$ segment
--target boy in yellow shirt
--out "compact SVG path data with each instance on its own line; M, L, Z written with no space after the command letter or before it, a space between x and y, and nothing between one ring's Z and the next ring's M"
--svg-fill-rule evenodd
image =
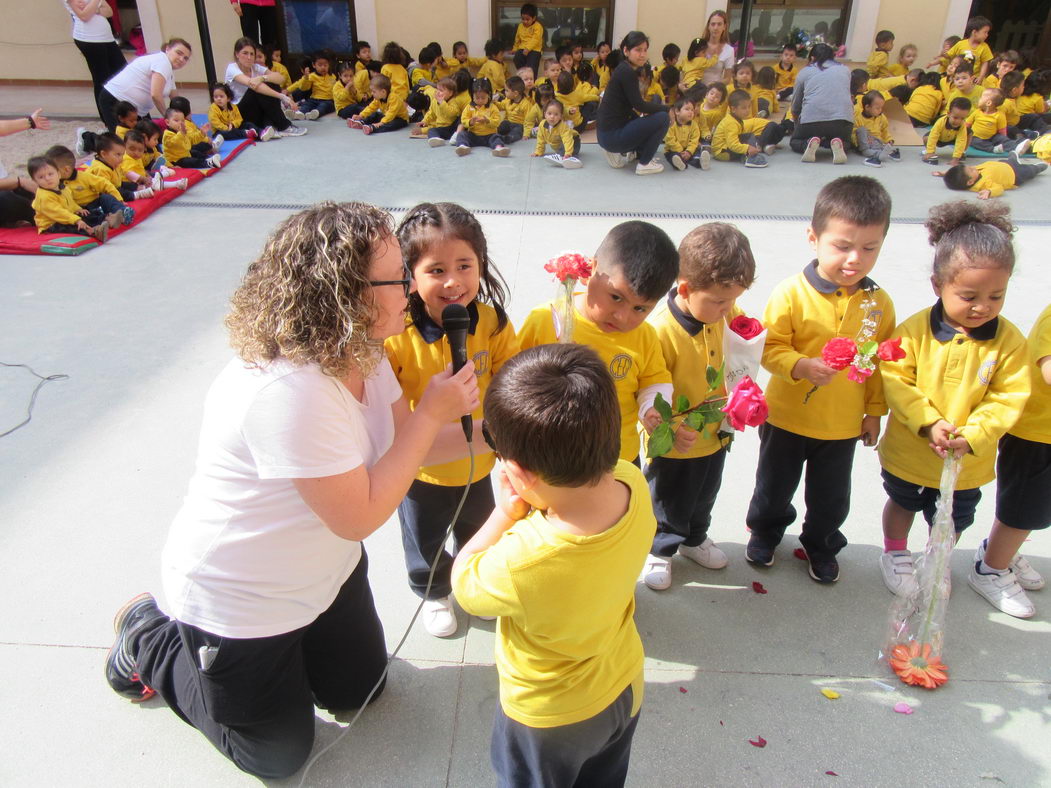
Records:
M986 42L991 30L991 21L983 16L977 16L969 19L966 24L964 37L948 49L944 56L948 61L958 55L967 55L973 64L973 68L978 70L978 82L983 81L988 74L989 64L993 59L992 51Z
M1026 164L1021 163L1019 157L1027 152L1031 142L1024 139L1015 150L1004 160L984 162L974 166L959 164L946 171L934 171L932 175L943 178L947 188L955 190L968 190L977 192L979 200L1002 196L1006 190L1013 189L1034 178L1048 168L1048 164L1041 162Z
M664 140L665 157L672 166L678 170L685 170L688 165L704 170L710 169L711 155L707 149L700 149L702 137L701 126L695 122L696 108L692 100L682 97L671 108L670 113L672 120Z
M930 164L938 165L939 159L937 151L938 146L954 145L950 166L956 166L964 157L969 141L969 129L966 122L972 111L972 104L967 98L957 97L949 104L947 113L937 119L924 140L925 149L921 159Z
M797 514L791 503L806 464L805 498L807 506L800 541L807 555L810 576L817 582L832 583L839 579L838 553L848 542L841 529L849 512L852 462L859 437L865 446L874 446L879 434L881 417L887 412L878 369L861 384L851 381L845 368L838 371L823 359L823 347L834 337L880 342L890 338L895 325L893 304L887 293L868 277L876 263L890 223L891 198L879 181L863 176L844 176L824 185L817 198L808 236L817 258L800 273L778 284L767 302L763 322L768 332L762 365L773 374L766 392L770 418L758 429L761 442L755 487L745 521L752 532L746 550L747 561L759 566L772 566L777 546Z
M598 93L588 83L576 82L573 74L563 70L557 79L555 97L564 107L565 120L572 124L573 128L579 131L585 130L596 115L599 99Z
M504 50L503 45L498 39L491 39L485 42L484 49L486 60L478 72L478 78L485 78L489 79L494 94L503 94L506 81L506 67L504 63Z
M165 114L165 118L167 126L162 138L162 145L166 158L173 166L202 169L207 168L217 168L221 166L221 154L215 153L206 157L195 153L192 149L193 145L187 132L185 116L183 112L173 107L169 107Z
M539 11L534 3L526 3L521 6L520 13L521 21L516 30L515 38L512 46L514 66L516 70L526 67L531 69L535 79L539 70L541 54L544 46L544 29L537 19Z
M124 202L117 188L107 179L86 171L81 171L76 168L76 158L73 152L64 146L54 146L46 152L45 157L58 171L61 181L63 191L68 189L74 201L80 208L90 211L100 211L107 218L117 213L121 218L121 223L125 225L131 224L135 215L134 210Z
M76 204L69 189L63 187L57 168L44 157L32 157L27 164L28 173L38 187L32 202L38 234L51 233L70 233L90 236L102 243L106 241L111 221L100 211L93 212ZM114 212L118 225L122 214Z
M641 471L618 457L617 398L609 371L592 349L573 343L530 348L510 360L493 380L484 401L485 437L502 461L498 504L489 520L461 550L452 569L454 593L465 610L479 616L499 616L495 649L500 696L489 749L499 785L623 786L643 695L644 649L633 619L635 583L656 529L650 499Z
M883 111L885 101L882 92L875 90L871 90L862 97L861 104L855 108L854 142L858 150L864 158L864 164L873 167L881 167L883 162L889 160L900 161L901 157L899 149L894 146L889 130L889 123Z
M152 197L154 192L149 182L140 185L124 181L120 168L125 154L125 144L115 133L107 132L96 136L94 142L96 154L86 171L111 183L118 191L124 201L128 201Z
M508 145L522 139L525 135L525 126L526 118L534 103L527 93L525 83L521 77L516 75L508 78L505 87L505 98L497 103L498 107L504 114L504 119L500 124L497 131Z
M336 111L333 96L333 87L337 80L336 74L331 73L331 64L328 57L323 55L316 55L312 63L312 70L305 73L300 80L288 87L289 91L299 90L309 92L309 96L298 101L298 110L294 115L295 119L317 120L321 117Z
M754 282L755 263L748 240L735 226L717 221L699 226L686 235L679 247L680 268L677 282L652 317L673 382L675 396L685 396L694 407L708 394L707 370L723 367L723 343L728 321L742 313L734 303ZM654 505L658 528L643 575L643 582L653 590L665 590L671 585L671 559L677 553L710 570L726 567L727 557L708 535L712 511L720 486L727 449L717 433L718 424L706 425L706 432L698 432L683 424L677 428L674 448L666 455L650 459L645 471ZM726 396L724 385L711 396Z
M428 139L428 146L433 147L441 147L445 145L455 132L459 122L460 112L450 103L455 91L455 82L449 78L443 78L437 81L435 93L425 114L420 128Z
M638 422L651 431L661 420L653 405L658 392L670 403L672 394L671 381L655 331L645 320L671 287L678 272L678 252L664 230L648 222L628 221L614 226L602 241L595 255L595 269L584 291L574 294L572 335L566 338L580 344L589 345L599 353L615 382L621 417L620 458L639 464ZM527 317L519 333L520 346L525 348L559 341L564 329L553 315L553 304L548 302L534 308Z
M866 67L870 77L876 78L893 76L889 68L889 53L894 49L895 36L893 32L888 30L881 30L876 34L874 49L867 61Z
M796 45L790 43L783 46L778 62L773 68L777 77L776 88L779 100L785 100L789 98L793 91L798 69L796 61L798 50Z
M349 128L360 129L367 135L399 130L408 126L409 114L407 106L402 98L393 92L390 78L383 74L376 74L370 81L372 101L363 108L360 113L351 117L347 122Z
M734 90L728 98L728 113L717 125L712 136L712 153L716 159L723 161L743 161L746 168L761 168L769 166L767 157L775 152L777 143L785 136L782 127L768 119L752 118L752 95L746 90Z
M1012 151L1028 138L1023 137L1013 140L1007 136L1007 120L1006 115L1001 108L1005 100L1003 92L998 88L990 88L983 91L976 110L967 121L972 135L971 146L982 151L994 153L1002 153Z

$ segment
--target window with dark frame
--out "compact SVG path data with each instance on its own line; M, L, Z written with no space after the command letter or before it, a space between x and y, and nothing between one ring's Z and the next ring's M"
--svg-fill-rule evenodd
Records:
M755 53L777 53L785 43L793 43L808 48L819 42L827 43L836 47L845 43L846 31L852 0L759 0L753 4L750 38ZM730 0L728 10L729 16L730 40L736 45L740 37L741 0Z
M581 44L587 52L594 52L599 42L608 41L611 34L614 4L613 0L578 0L578 2L537 2L538 18L545 30L544 51L548 52L570 42ZM492 4L492 25L493 37L503 42L509 52L513 44L517 28L521 20L521 2L505 2L501 0L495 0Z

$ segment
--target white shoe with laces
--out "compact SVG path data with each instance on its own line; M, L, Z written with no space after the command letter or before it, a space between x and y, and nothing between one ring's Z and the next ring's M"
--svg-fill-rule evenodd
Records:
M576 157L569 156L561 159L561 166L566 169L578 169L583 166L582 162Z
M424 601L421 613L426 631L433 636L442 638L451 636L457 632L458 623L449 596L441 599Z
M262 132L259 137L260 141L264 142L268 141L272 139L276 136L276 131L273 126L267 126Z
M968 578L969 585L995 608L1009 615L1019 618L1031 618L1035 613L1035 607L1011 570L1007 570L1001 574L983 574L977 571L979 564L975 563L971 568Z
M918 590L912 553L908 551L892 551L881 553L879 561L883 580L887 588L894 594L898 596L907 597Z
M617 169L623 168L627 162L627 160L622 154L604 150L604 155L610 167Z
M671 577L670 558L650 554L647 558L643 571L642 580L647 587L653 590L665 590L671 586Z
M644 175L657 174L664 171L664 166L655 158L646 164L640 163L636 163L635 175Z
M1041 590L1045 585L1045 579L1031 565L1026 558L1018 552L1007 566L1014 574L1017 581L1021 587L1027 591ZM974 562L979 563L984 560L987 547L987 539L983 539L975 553Z
M700 545L694 546L680 545L678 549L679 554L708 569L721 569L727 566L728 560L726 555L711 538L707 538Z

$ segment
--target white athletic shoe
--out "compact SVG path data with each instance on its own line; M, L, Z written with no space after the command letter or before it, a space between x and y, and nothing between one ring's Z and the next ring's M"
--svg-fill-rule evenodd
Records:
M626 158L622 154L609 151L604 151L605 158L611 167L617 169L623 168L627 162Z
M432 636L443 638L453 636L457 632L458 623L449 596L441 599L425 601L421 612L425 629Z
M1031 618L1035 613L1035 607L1017 580L1012 571L1008 570L1001 574L982 574L977 571L978 563L971 567L968 577L968 584L995 608L1014 617L1021 618Z
M265 142L270 140L274 138L277 133L275 129L271 126L267 126L262 132L259 137L260 141Z
M216 152L224 144L225 138L220 134L218 134L213 137L212 142L213 148Z
M1031 565L1026 558L1017 552L1008 567L1014 574L1016 579L1021 587L1028 591L1041 590L1045 585L1045 579ZM974 557L974 562L979 563L984 560L987 547L987 540L983 539L980 543Z
M837 138L833 138L830 144L833 157L833 164L838 165L846 164L847 160L847 156L844 147L843 142Z
M429 137L428 140L428 145L433 148L442 147L448 144L447 141L440 137Z
M647 558L643 571L642 579L645 585L653 590L665 590L671 586L671 577L670 558L650 554Z
M563 159L562 154L555 153L551 153L543 156L544 159L557 165L561 166Z
M578 169L583 166L582 162L578 158L571 156L562 158L561 166L566 169Z
M887 588L894 594L898 596L906 597L918 590L912 553L908 551L892 551L881 553L879 560L883 580Z
M702 544L695 546L680 545L678 549L679 554L708 569L721 569L727 566L728 560L726 555L711 538L706 538Z
M277 132L277 137L296 137L305 135L308 130L304 127L300 127L293 125L291 125L284 130Z
M711 154L709 150L704 149L699 153L700 161L700 167L702 171L708 171L711 167Z
M503 145L495 147L492 151L492 156L504 158L510 156L510 149Z
M314 121L319 119L320 114L317 109L313 109L304 114L304 119Z
M208 166L214 168L219 168L221 165L221 158L220 154L216 153L206 159Z
M806 148L801 157L801 162L808 163L812 163L816 161L816 155L820 145L820 138L816 137L812 137L808 140Z
M635 175L641 175L657 174L664 171L664 166L654 157L648 164L636 163Z

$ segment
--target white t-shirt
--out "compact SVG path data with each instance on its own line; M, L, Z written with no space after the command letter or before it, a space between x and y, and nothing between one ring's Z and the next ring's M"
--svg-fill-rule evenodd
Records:
M708 85L716 81L722 81L725 70L732 69L735 61L735 52L731 44L725 43L718 57L717 63L703 72L702 81ZM732 89L728 84L728 88Z
M108 19L97 13L86 22L82 21L73 11L68 0L63 0L63 5L72 17L72 36L74 40L93 43L107 43L116 41ZM104 4L106 0L101 0Z
M146 115L154 109L154 103L150 91L152 73L159 73L166 79L163 93L166 103L171 93L175 88L172 65L164 51L138 57L104 84L104 89L117 99L128 101L136 107L140 115Z
M239 65L235 62L228 65L225 76L225 82L230 87L234 97L234 103L239 103L249 89L248 85L235 81L237 76L245 76ZM252 66L252 77L257 76L263 76L267 73L267 69L262 65L257 63Z
M223 637L254 638L281 634L308 625L327 609L360 560L361 543L338 537L313 513L296 490L292 480L340 474L360 466L371 467L390 449L394 436L392 404L403 394L386 357L365 384L364 402L359 402L343 385L311 364L297 367L280 359L259 370L247 369L242 360L234 358L218 376L206 397L196 468L182 507L174 520L162 558L162 573L168 613L177 619Z

